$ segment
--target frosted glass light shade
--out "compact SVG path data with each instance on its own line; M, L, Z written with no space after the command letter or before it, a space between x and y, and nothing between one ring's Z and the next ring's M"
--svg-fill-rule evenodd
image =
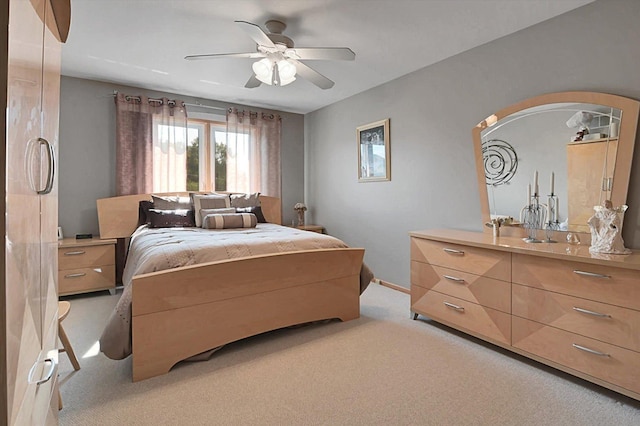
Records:
M291 83L295 80L296 68L294 64L284 59L277 62L277 66L270 58L264 58L253 63L252 68L257 79L263 83L270 85L276 84L283 86ZM276 75L273 73L279 73Z

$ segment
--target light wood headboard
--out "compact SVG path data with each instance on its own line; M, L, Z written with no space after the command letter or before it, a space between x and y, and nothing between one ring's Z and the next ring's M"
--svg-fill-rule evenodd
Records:
M97 199L97 206L100 235L101 238L126 238L130 236L137 227L139 202L143 200L152 200L151 194L137 194L131 195L99 199ZM260 195L261 207L266 220L271 223L282 224L282 211L280 198ZM189 196L188 192L174 192L170 193L154 193L154 195L167 196Z

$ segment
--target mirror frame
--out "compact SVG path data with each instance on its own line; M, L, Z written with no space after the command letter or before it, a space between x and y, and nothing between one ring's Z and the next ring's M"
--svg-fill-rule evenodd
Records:
M640 110L640 101L616 95L594 92L570 91L564 92L550 93L524 100L503 109L489 116L474 127L472 131L477 172L478 190L480 199L483 231L491 234L492 230L484 225L490 222L490 208L482 152L482 131L510 115L532 107L555 103L576 103L597 104L615 108L622 110L622 117L619 128L618 141L618 148L614 172L611 200L615 207L626 203ZM517 227L509 227L517 231L517 235L524 234L524 229ZM577 233L590 235L586 231Z

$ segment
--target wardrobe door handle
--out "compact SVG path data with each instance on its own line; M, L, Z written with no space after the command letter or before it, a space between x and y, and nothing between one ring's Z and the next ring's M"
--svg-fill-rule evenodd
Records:
M458 283L463 283L466 281L463 279L459 278L448 275L443 275L443 279L444 278L451 281Z
M56 364L52 358L47 358L42 361L44 363L49 363L49 367L44 377L34 380L33 376L40 361L37 361L31 368L29 372L28 379L28 384L34 384L39 385L44 383L50 380L53 376L55 370Z
M448 248L444 248L443 250L448 253L458 255L464 255L464 251Z
M86 273L72 273L74 274L69 274L65 275L65 278L76 278L86 276Z
M47 178L45 186L42 190L37 191L37 193L43 195L48 194L52 191L54 183L55 171L55 154L52 146L46 139L42 138L38 138L38 142L40 143L40 146L45 145L48 159L48 165Z
M67 256L81 255L86 253L86 251L80 250L82 251L77 251L65 252L64 255Z
M604 278L608 279L612 277L608 275L595 273L591 272L576 270L573 271L573 272L579 275L580 275L597 278Z
M611 318L611 315L607 314L604 314L577 307L573 307L573 311L574 310L581 313L593 316L604 318Z
M459 306L448 302L443 302L445 306L450 307L448 308L454 309L458 311L464 312L464 307Z
M610 357L610 354L602 352L592 349L579 345L574 343L575 344L572 344L573 347L582 351L595 355L605 357Z

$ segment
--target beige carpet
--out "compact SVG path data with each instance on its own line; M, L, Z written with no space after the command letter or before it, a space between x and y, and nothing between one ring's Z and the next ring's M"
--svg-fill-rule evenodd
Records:
M90 356L103 324L119 295L111 296L104 292L97 295L68 298L72 304L71 312L63 324L80 360L82 369L74 373L66 355L61 354L60 377L64 407L60 414L60 425L473 425L640 425L640 403L625 397L424 320L410 320L408 295L372 283L362 297L361 318L347 323L335 322L273 332L226 346L208 361L178 365L167 375L136 383L130 380L130 360L112 361L102 355Z

